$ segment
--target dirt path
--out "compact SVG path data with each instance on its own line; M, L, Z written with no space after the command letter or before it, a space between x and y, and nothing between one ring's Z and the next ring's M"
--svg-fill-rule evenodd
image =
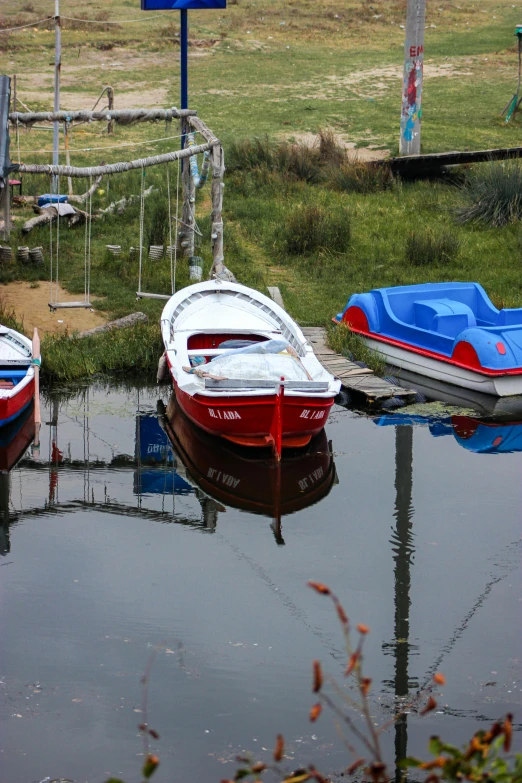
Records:
M18 320L23 321L25 334L31 337L35 326L41 335L65 332L83 331L105 323L107 318L98 312L83 308L71 309L58 309L55 313L50 312L48 305L49 297L49 284L41 282L38 288L31 288L31 282L15 282L0 286L0 301L7 312L14 311ZM58 301L74 301L83 298L71 294L60 287Z

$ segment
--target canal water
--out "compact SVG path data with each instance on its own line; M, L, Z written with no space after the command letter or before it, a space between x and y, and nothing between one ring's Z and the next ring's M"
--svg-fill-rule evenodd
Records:
M344 688L345 655L341 630L331 603L306 586L311 578L328 584L340 598L352 624L366 623L364 670L372 678L371 707L374 723L383 724L440 670L447 677L435 711L422 718L414 709L381 736L392 776L395 755L426 755L429 735L437 734L458 743L509 711L515 714L515 745L520 748L522 705L520 626L522 604L520 527L522 456L522 424L480 421L445 410L430 418L407 411L373 417L335 406L325 432L306 452L286 456L279 472L269 458L255 458L208 439L189 425L163 389L96 385L71 391L57 390L44 400L40 446L31 445L31 417L0 444L6 472L0 476L0 783L61 778L98 783L110 776L137 781L145 750L139 726L144 720L161 735L149 745L161 760L155 779L213 781L234 777L238 754L269 761L277 733L285 735L285 764L289 770L312 762L325 773L341 772L352 760L339 736L333 715L326 709L316 724L309 723L313 659Z

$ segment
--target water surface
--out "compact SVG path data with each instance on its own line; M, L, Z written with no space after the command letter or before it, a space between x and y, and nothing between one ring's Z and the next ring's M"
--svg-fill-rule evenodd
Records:
M352 622L371 626L365 652L365 672L373 677L372 710L376 721L386 722L395 707L442 670L447 678L437 712L423 718L413 714L383 738L387 757L393 763L395 753L425 754L428 736L437 733L462 743L478 728L510 711L521 721L520 624L521 606L520 525L522 456L516 427L497 432L446 416L428 426L421 418L372 418L336 406L325 434L308 454L286 459L278 476L270 459L252 460L190 436L178 426L178 455L168 445L157 414L159 400L168 405L168 390L97 386L62 394L55 392L44 404L40 450L32 448L0 485L4 523L0 540L0 782L10 783L64 777L77 781L102 781L108 774L138 780L144 749L138 725L144 718L140 680L154 650L147 695L149 724L162 735L152 746L162 761L155 780L217 780L234 776L237 752L269 760L277 732L285 734L288 767L313 761L324 772L340 771L351 762L326 711L317 724L310 724L312 659L321 659L325 671L342 681L345 658L341 632L329 601L305 587L309 578L326 582L339 595Z

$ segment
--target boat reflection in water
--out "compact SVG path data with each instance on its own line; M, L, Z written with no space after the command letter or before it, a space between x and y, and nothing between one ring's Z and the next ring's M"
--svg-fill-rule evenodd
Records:
M166 408L162 402L158 402L158 416L178 459L186 468L186 478L194 483L205 494L219 503L250 512L274 518L275 522L273 528L277 543L284 544L281 527L281 517L298 511L318 502L329 493L337 478L331 447L324 430L312 438L307 447L298 450L286 449L278 466L269 449L257 452L227 443L194 426L182 411L173 393Z
M470 416L458 415L452 415L436 417L432 416L412 415L405 413L396 413L391 415L382 416L374 420L378 426L400 426L427 425L431 434L435 437L452 435L460 446L471 452L492 454L509 453L522 451L522 421L484 420Z
M9 528L10 472L18 463L22 459L34 438L35 432L33 406L31 403L20 415L9 424L0 429L0 511L1 515L0 526L0 557L10 552Z

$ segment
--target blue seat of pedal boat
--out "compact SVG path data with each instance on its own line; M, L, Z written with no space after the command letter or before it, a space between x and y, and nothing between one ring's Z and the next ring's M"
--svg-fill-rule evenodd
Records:
M414 322L417 327L449 337L456 337L460 332L469 327L476 326L475 316L470 307L462 302L445 298L440 299L422 300L415 301L413 305L414 315Z

